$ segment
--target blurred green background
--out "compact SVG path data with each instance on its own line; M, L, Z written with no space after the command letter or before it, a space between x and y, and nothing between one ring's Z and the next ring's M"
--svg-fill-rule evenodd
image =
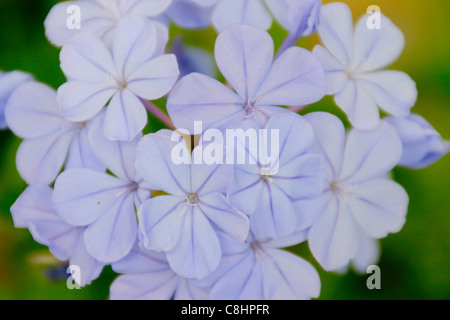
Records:
M379 264L381 271L381 290L368 290L366 286L367 275L359 275L351 271L345 275L324 272L312 257L306 243L291 249L314 264L320 274L322 285L321 299L450 299L449 257L450 241L449 179L450 157L448 156L428 168L418 171L401 168L394 170L394 177L408 192L410 201L406 224L400 232L381 240L382 254ZM20 140L8 131L0 131L0 299L104 299L108 297L109 285L116 275L108 267L93 284L80 290L68 290L64 280L51 280L64 272L61 264L53 259L46 248L36 243L26 229L14 229L9 208L27 186L15 169L15 156ZM405 33L406 47L401 57L391 68L407 72L416 82L419 92L418 102L412 111L423 116L446 138L450 138L450 119L449 96L450 74L448 33L450 29L450 1L426 0L348 0L355 19L364 13L369 5L376 4ZM18 69L32 73L36 79L57 88L65 79L59 67L59 50L48 43L44 34L43 21L56 0L0 0L0 70L8 71ZM188 32L172 27L170 35L183 34L188 44L195 44L212 51L216 35L212 29ZM307 109L307 111L326 110L342 116L329 97ZM270 31L278 46L287 33L275 24ZM298 43L310 50L319 39L313 36L302 40ZM153 118L151 130L156 131L160 126Z

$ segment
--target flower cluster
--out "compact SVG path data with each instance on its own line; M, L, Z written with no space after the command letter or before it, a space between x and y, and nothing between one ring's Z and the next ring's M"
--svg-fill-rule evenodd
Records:
M315 258L326 271L341 270L351 264L359 271L378 261L378 240L400 230L404 224L409 200L405 190L388 175L396 165L414 168L429 166L449 151L449 145L421 116L409 113L417 98L415 83L405 72L382 70L399 56L404 46L403 34L386 16L381 16L382 29L368 30L364 15L354 29L351 10L344 3L321 4L320 0L83 0L62 2L52 9L45 22L47 39L61 48L61 67L68 80L57 91L20 72L0 74L0 123L24 139L17 153L17 169L29 186L10 208L15 226L28 228L37 242L47 246L56 258L80 267L81 277L74 279L83 287L97 278L106 264L120 274L110 287L110 299L308 299L320 296L320 278L312 265L284 248L307 241ZM172 46L172 54L166 47L170 39L167 26L173 23L188 30L213 25L218 34L214 50L215 62L226 83L219 82L208 66L207 52L186 49L181 42ZM337 106L348 115L349 131L338 117L322 111L301 116L293 110L319 101L326 95L333 95ZM277 53L268 30L275 18L289 33ZM322 43L311 52L295 45L299 38L317 31ZM67 8L77 6L82 12L80 29L66 27ZM154 132L148 112L163 121L169 128ZM151 101L167 96L166 113ZM390 114L381 120L379 108ZM154 133L143 135L144 128Z

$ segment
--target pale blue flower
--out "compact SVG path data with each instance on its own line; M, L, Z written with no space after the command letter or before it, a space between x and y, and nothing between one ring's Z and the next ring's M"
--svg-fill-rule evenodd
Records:
M127 255L132 248L137 237L137 228L136 210L146 198L150 196L149 188L136 172L134 165L136 146L142 135L138 135L134 140L127 142L113 142L104 137L102 130L104 119L104 112L93 121L89 135L89 140L97 155L113 175L88 169L72 169L63 172L56 180L53 196L54 207L60 216L71 225L75 226L86 227L84 239L87 250L96 259L105 263L110 263L118 260Z
M32 81L33 77L25 72L17 71L13 71L9 72L0 72L0 129L5 129L8 127L6 122L5 115L5 108L9 98L14 90L24 83L28 81Z
M407 116L417 99L417 90L414 81L404 72L389 70L381 70L396 60L402 52L405 42L403 32L381 13L381 29L368 29L367 22L369 15L364 15L358 22L354 31L352 13L345 3L330 3L322 7L320 21L318 29L320 37L326 49L318 44L313 51L322 62L325 69L328 89L327 94L334 95L335 102L347 115L353 127L363 130L377 128L380 118L378 107L386 112L395 116Z
M234 180L229 189L228 195L233 205L242 210L250 216L250 226L253 233L260 239L270 238L275 239L292 234L296 229L298 221L298 214L292 205L292 201L319 196L323 190L324 176L325 175L321 156L311 153L309 150L314 140L313 130L306 120L294 113L272 116L264 128L268 132L269 138L260 137L259 146L272 145L272 149L268 154L279 152L275 161L269 164L267 160L258 155L255 151L262 153L246 145L247 158L254 159L254 164L235 164ZM276 129L279 133L279 150L275 149L270 136L272 131ZM239 141L243 146L246 141ZM255 126L249 129L258 130Z
M53 190L49 186L35 185L30 185L16 201L11 208L11 212L14 220L15 227L20 228L28 228L36 242L48 246L51 253L60 261L69 261L69 265L74 265L79 267L79 273L72 278L81 286L88 285L99 276L105 264L98 261L87 252L84 242L84 234L86 229L82 227L75 227L68 224L55 212L51 202Z
M394 126L402 141L403 149L403 153L399 165L415 169L419 169L427 167L437 161L443 156L449 152L450 148L450 142L443 140L439 133L422 117L416 114L411 114L406 117L389 117L385 120Z
M108 47L112 44L116 27L121 19L128 16L150 18L154 19L166 10L172 2L170 0L79 0L77 1L66 1L56 4L49 13L44 23L47 37L52 44L61 47L67 43L72 38L80 33L89 33L101 39ZM74 25L76 17L77 11L67 10L73 6L78 6L80 15L80 22L79 29Z
M262 30L266 30L270 28L273 20L272 14L281 25L298 39L303 35L311 34L315 29L321 4L321 0L219 0L213 12L212 19L212 23L218 32L222 32L228 27L235 24L242 24L251 26Z
M171 299L180 300L205 300L208 296L206 290L195 286L189 280L178 275L170 268L166 258L165 253L142 249L136 244L130 254L121 260L112 264L113 270L121 275L115 279L110 288L110 300L167 300Z
M209 26L211 22L211 18L215 3L219 0L173 0L172 4L166 12L164 16L177 25L183 28L190 29L194 29L205 28Z
M55 90L41 83L35 82L27 82L13 92L5 109L6 120L11 130L18 136L25 139L21 144L17 153L16 160L17 168L22 178L29 184L42 184L46 185L52 183L66 162L66 168L88 168L96 170L104 170L103 165L93 151L87 139L90 122L71 122L63 117L57 102Z
M240 241L245 241L250 226L247 217L231 207L225 195L232 169L232 165L218 164L194 164L194 159L188 163L175 164L172 155L177 150L191 158L182 138L177 133L167 130L162 130L157 133L145 136L138 145L136 157L136 168L139 173L149 184L152 190L160 190L168 194L152 198L144 202L138 212L142 242L145 248L165 252L171 268L179 275L189 278L201 278L206 276L217 267L221 258L221 249L216 232L216 228L224 231Z
M321 112L309 114L305 116L314 128L316 139L313 150L323 155L325 159L327 187L320 197L297 201L295 205L300 217L299 230L309 229L308 237L309 245L314 256L325 270L336 270L345 266L353 259L357 257L362 240L360 231L374 239L384 238L390 233L398 232L404 226L408 203L408 197L405 191L400 185L385 176L398 164L402 153L402 144L394 128L382 120L376 129L363 131L354 129L347 134L342 123L336 116Z
M286 112L286 110L275 106L284 105L301 105L313 103L319 100L324 96L326 87L323 69L319 60L307 50L297 47L289 48L273 62L274 48L273 40L268 33L248 26L238 25L230 27L218 36L215 47L215 56L218 67L228 82L236 91L235 92L216 80L201 74L193 73L182 78L175 86L170 93L167 104L167 109L176 127L186 129L193 133L193 121L202 121L204 129L211 128L226 128L250 118L263 124L271 115Z
M74 121L83 121L91 119L96 115L108 104L104 128L105 135L111 140L132 140L147 125L147 113L141 99L153 100L162 97L171 89L179 74L176 58L173 54L162 54L167 40L167 29L159 23L147 21L142 18L126 17L119 24L115 32L112 51L112 55L101 41L89 34L81 34L66 44L61 51L61 66L69 81L61 86L58 90L58 97L63 115L68 119Z
M198 286L204 286L210 289L209 299L214 300L304 300L318 297L320 293L320 277L312 265L298 256L281 249L301 243L306 239L305 233L301 232L278 240L262 241L252 236L244 243L239 243L230 237L220 233L221 242L223 249L223 257L218 269L206 278L198 282Z

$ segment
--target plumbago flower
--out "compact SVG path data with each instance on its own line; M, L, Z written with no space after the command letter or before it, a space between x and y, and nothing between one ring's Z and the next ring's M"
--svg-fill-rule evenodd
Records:
M327 113L312 113L305 116L314 128L316 139L313 150L322 154L326 160L326 172L327 188L318 198L296 201L296 207L301 213L301 220L298 226L299 230L309 229L308 235L309 245L314 256L325 270L332 271L346 266L358 253L359 244L363 241L360 231L370 238L377 239L385 237L389 233L398 232L405 222L405 216L407 211L408 197L404 189L399 185L385 176L399 162L402 152L401 142L394 128L383 121L376 129L368 131L362 131L354 129L346 136L343 124L337 117Z
M218 32L222 32L228 27L235 24L243 24L257 28L261 30L266 30L270 28L272 24L272 13L279 23L293 35L295 35L297 40L303 35L311 33L315 28L315 24L318 20L318 14L321 4L321 0L219 0L213 11L212 18L212 23ZM296 42L295 40L292 45Z
M195 29L204 28L208 27L211 23L211 18L214 6L218 0L173 0L171 5L167 11L162 15L162 19L166 18L182 28L191 29Z
M334 95L335 102L347 115L353 127L364 130L372 129L378 126L380 117L378 107L390 114L403 117L408 115L417 98L417 91L415 83L406 73L390 70L378 71L396 60L403 50L405 42L403 34L390 20L380 13L381 17L381 29L369 29L367 25L368 15L363 16L358 22L353 32L353 26L352 13L345 3L331 3L323 6L318 29L320 37L326 49L318 44L313 51L323 63L325 69L328 89L327 94Z
M19 71L12 71L10 72L0 72L0 129L5 129L8 127L6 122L5 115L5 108L10 96L13 92L17 88L24 83L29 81L33 81L33 77L29 74Z
M170 194L155 197L145 201L140 208L138 213L142 243L148 249L165 252L170 266L177 274L187 278L202 278L206 276L218 266L221 258L221 249L215 229L223 230L241 242L246 239L249 228L249 223L246 216L233 208L229 203L225 195L232 169L232 165L220 164L196 164L194 158L199 147L193 150L192 160L182 138L175 132L167 130L162 130L157 133L145 136L139 144L136 153L136 169L143 178L149 183L152 190L160 190ZM183 154L187 161L176 165L173 156L177 152Z
M187 279L180 276L171 269L163 252L159 252L143 249L136 244L130 254L121 260L112 264L113 270L121 275L115 279L110 288L110 300L167 300L171 299L180 300L204 300L208 298L207 290L198 287L193 284Z
M403 147L403 153L399 163L399 165L415 169L425 168L437 161L443 156L449 152L450 148L450 144L448 141L444 141L438 132L422 117L416 114L411 114L406 117L388 117L384 119L394 126L401 139Z
M112 54L101 41L89 34L81 34L66 44L61 51L61 67L69 80L58 89L58 97L63 115L68 119L74 121L85 121L91 119L100 112L109 101L104 126L104 134L111 140L122 140L131 141L140 133L147 123L147 114L142 99L154 100L162 97L171 89L179 74L176 58L173 54L162 54L167 40L167 29L158 23L146 21L142 18L125 17L119 24L114 35Z
M216 80L202 74L192 73L182 78L174 87L169 96L167 104L167 110L176 127L186 129L193 133L193 121L202 121L204 129L213 128L224 129L250 118L263 125L271 115L287 112L284 108L276 107L276 105L301 105L313 103L321 99L325 94L325 80L323 71L320 61L307 50L297 47L289 48L273 62L274 48L273 40L268 33L248 26L240 25L230 27L218 36L215 47L215 56L218 67L235 92Z
M323 182L324 176L322 158L318 155L308 152L314 140L314 134L310 125L300 116L293 113L274 116L269 119L264 129L273 136L269 138L262 135L259 139L260 150L251 145L247 146L245 142L245 137L238 142L245 148L246 158L251 159L244 164L235 164L234 180L228 191L230 200L235 207L250 215L251 229L254 235L261 239L270 238L275 239L292 234L296 229L298 214L292 205L292 201L318 196L323 190ZM269 153L277 158L269 160L265 158ZM270 152L260 149L264 146L270 146ZM254 124L250 129L259 132ZM279 145L279 149L274 146L274 139ZM275 138L275 131L279 133Z
M281 249L301 243L306 240L306 234L301 231L288 237L284 237L277 240L260 239L250 234L248 239L244 243L240 243L227 235L220 233L220 238L223 251L223 258L218 268L206 278L195 284L209 289L209 299L216 300L302 300L318 297L320 293L320 281L318 273L313 266L298 256Z
M132 141L113 142L104 137L102 129L105 118L104 112L94 120L89 135L89 140L96 153L106 167L114 176L106 173L87 169L73 169L64 171L56 180L52 199L55 210L68 224L79 227L85 227L84 240L87 251L95 258L104 263L109 263L117 261L127 255L132 248L137 237L137 229L136 210L150 194L148 186L140 177L134 166L136 146L141 138L140 134Z
M48 186L36 185L30 185L15 202L11 209L15 227L18 228L28 228L36 242L48 246L51 253L60 261L69 261L69 265L75 265L79 267L80 271L78 275L73 277L77 284L81 286L88 285L99 276L104 266L104 264L95 259L87 252L83 237L85 232L86 228L73 226L64 221L54 210L52 203L52 194L53 190Z
M120 20L127 16L150 18L155 18L165 11L171 3L171 0L80 0L78 1L67 1L56 4L49 13L44 23L46 31L46 35L50 42L56 46L61 47L65 45L69 40L80 33L89 33L101 39L109 48L112 44L115 30ZM79 28L73 27L69 28L69 23L74 23L77 21L71 19L71 15L79 13L80 23Z
M17 168L22 178L29 184L40 184L47 185L53 182L64 165L66 169L73 168L89 168L95 170L103 170L104 166L93 151L87 139L90 122L72 122L63 117L57 102L55 90L42 83L34 82L27 82L15 90L11 96L5 109L5 115L8 126L17 136L25 139L21 144L17 153L16 160Z

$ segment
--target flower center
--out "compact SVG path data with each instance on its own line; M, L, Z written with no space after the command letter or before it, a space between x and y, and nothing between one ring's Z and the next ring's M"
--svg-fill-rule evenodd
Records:
M188 203L191 205L196 205L198 203L199 199L198 195L195 193L189 193L187 196Z
M260 174L261 179L264 181L269 182L269 183L274 181L269 170L267 169L261 169Z

